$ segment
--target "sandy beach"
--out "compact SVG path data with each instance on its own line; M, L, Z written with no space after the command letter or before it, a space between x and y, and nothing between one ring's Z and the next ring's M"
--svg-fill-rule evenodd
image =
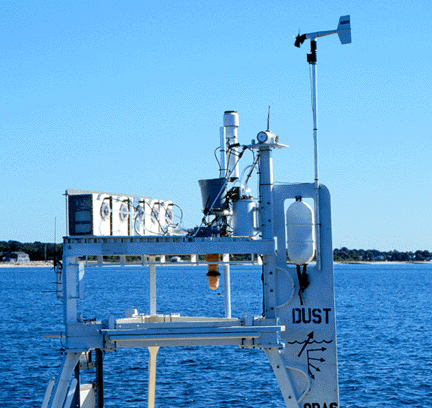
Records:
M29 262L18 263L12 262L0 262L0 268L4 268L27 267L53 267L53 261L31 261Z

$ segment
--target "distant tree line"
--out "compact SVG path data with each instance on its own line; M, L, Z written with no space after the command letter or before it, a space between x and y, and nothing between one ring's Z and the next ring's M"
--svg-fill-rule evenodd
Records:
M342 248L333 250L333 255L334 261L342 262L345 261L365 261L369 262L386 261L393 262L397 261L402 262L409 262L432 261L432 253L426 250L418 250L414 252L410 251L406 252L400 252L396 250L390 251L380 251L373 249L366 250L360 249L349 249L343 246Z
M370 262L387 261L392 262L396 261L403 262L409 262L432 261L432 252L425 250L421 250L404 252L400 252L396 250L390 251L380 251L373 249L364 250L362 249L349 249L344 247L333 250L334 261L340 262L361 261ZM55 255L60 260L62 256L63 244L43 243L39 242L29 243L23 243L16 241L0 241L0 253L5 254L9 252L26 252L29 256L30 260L34 261L53 260ZM235 259L240 259L237 255Z
M24 252L28 254L31 261L35 261L54 260L54 255L58 259L62 258L63 244L43 243L39 242L29 243L23 243L16 241L0 241L0 254L5 254L11 252Z

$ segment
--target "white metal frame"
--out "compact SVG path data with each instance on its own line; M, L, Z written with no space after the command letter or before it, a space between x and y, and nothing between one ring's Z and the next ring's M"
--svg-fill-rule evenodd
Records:
M154 406L156 383L156 358L159 347L215 345L234 345L242 347L257 347L264 350L276 375L286 406L290 408L325 406L333 408L338 406L337 362L330 208L330 199L327 189L321 185L317 196L315 184L273 185L272 150L283 146L273 142L255 144L259 157L259 206L261 239L238 237L215 237L203 238L180 236L64 237L62 286L65 330L60 333L48 333L49 337L61 337L65 349L66 359L52 399L52 408L62 408L72 384L72 374L81 354L93 349L109 351L121 348L148 347L150 352L148 407ZM229 278L230 254L252 254L250 264L262 258L264 304L262 316L254 317L246 314L243 318L231 318L229 279L225 281L225 318L204 317L200 318L182 317L175 315L157 315L156 292L156 278L157 266L166 264L166 255L191 255L190 263L205 264L198 255L221 254L225 274ZM108 255L119 255L123 261L127 255L141 255L141 265L149 265L150 283L149 315L133 315L126 318L81 323L77 311L77 303L83 299L84 266L79 257L97 256L99 260ZM308 266L310 284L303 296L303 304L297 295L299 288L295 266L286 264L285 202L298 196L318 200L321 222L320 246L321 250L321 269L312 264Z

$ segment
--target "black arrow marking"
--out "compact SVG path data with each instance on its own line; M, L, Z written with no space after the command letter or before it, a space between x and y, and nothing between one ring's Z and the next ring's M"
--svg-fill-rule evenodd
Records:
M325 362L325 359L321 358L309 358L309 360L313 360L323 362Z
M308 334L308 338L302 348L299 354L298 355L299 358L306 347L313 338L314 334L314 332L312 332Z
M319 367L317 367L310 362L312 361L325 362L325 359L322 358L310 357L310 352L318 351L323 352L327 349L324 347L317 349L311 349L307 350L307 358L308 372L312 379L315 379L315 377L312 372L311 369L313 369L317 372L319 372L321 371Z
M307 352L314 351L324 351L327 349L323 347L324 348L316 349L311 349L307 350Z

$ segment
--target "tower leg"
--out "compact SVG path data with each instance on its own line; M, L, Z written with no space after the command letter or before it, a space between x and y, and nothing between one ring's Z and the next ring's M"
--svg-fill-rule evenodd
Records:
M77 384L74 397L72 403L71 407L76 408L80 408L81 406L80 401L80 386L81 388L80 381L80 365L79 360L76 366L74 371L75 373L75 379L77 380Z
M71 381L71 377L78 362L81 355L81 353L67 353L66 358L57 386L51 408L62 408L64 404L68 389Z
M148 376L149 374L148 381L148 408L154 408L155 404L155 394L156 372L156 359L159 347L148 347L149 351Z
M294 388L294 387L278 349L274 348L265 348L264 350L271 365L275 374L285 402L287 408L300 408Z
M224 272L224 286L225 308L225 317L227 318L231 318L231 294L230 285L231 287L230 280L230 265L228 264L224 264L223 268ZM229 254L223 254L222 257L223 262L229 262Z
M96 349L95 351L96 367L96 380L97 402L97 408L102 408L104 407L104 403L103 376L103 353L101 349Z

